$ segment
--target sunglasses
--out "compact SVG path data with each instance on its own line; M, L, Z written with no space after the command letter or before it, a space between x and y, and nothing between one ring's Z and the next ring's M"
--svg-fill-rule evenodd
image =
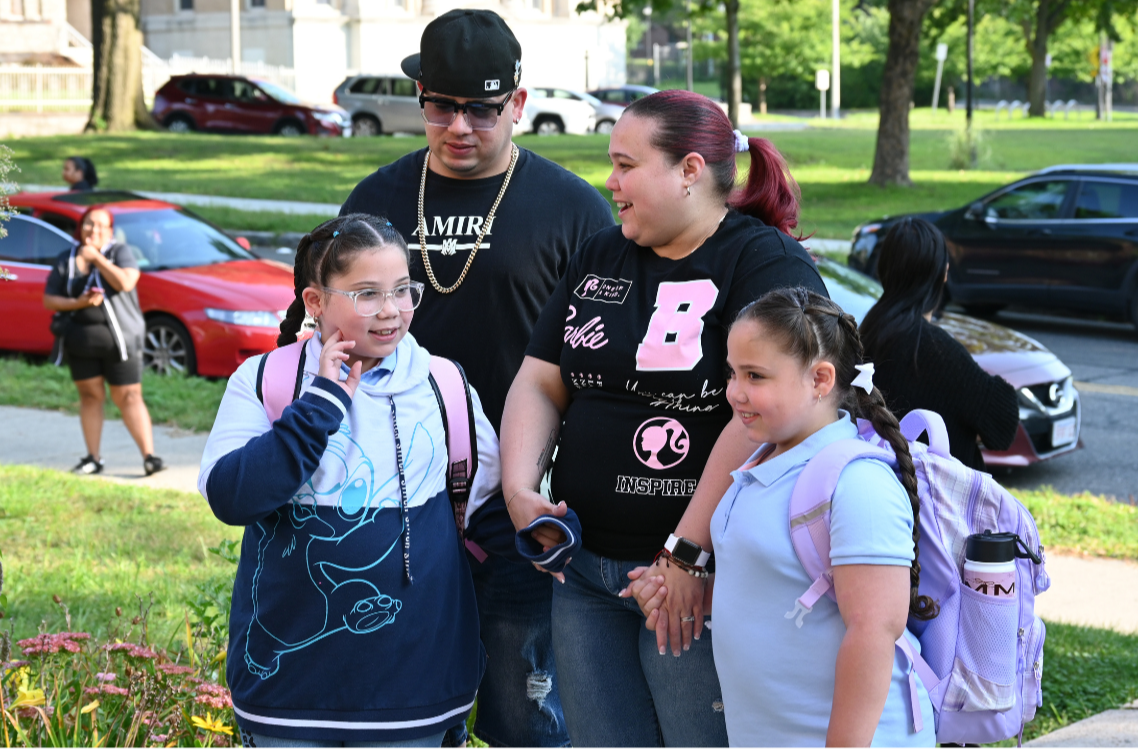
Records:
M495 128L502 113L515 93L511 92L501 103L474 101L461 104L451 99L420 94L419 99L424 121L429 125L446 128L451 126L461 111L468 126L473 130L487 131Z

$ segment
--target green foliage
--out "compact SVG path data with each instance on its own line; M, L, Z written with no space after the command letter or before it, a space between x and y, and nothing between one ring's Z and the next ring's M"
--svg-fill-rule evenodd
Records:
M1042 542L1049 551L1064 551L1087 555L1133 560L1138 559L1138 506L1111 501L1086 493L1071 496L1060 494L1050 487L1032 491L1014 491L1035 518Z
M85 632L42 633L16 643L23 657L0 663L0 730L5 746L29 747L104 746L232 746L234 742L232 702L228 690L213 680L217 664L191 665L192 641L183 651L153 648L146 635L147 606L140 603L140 614L122 625L104 641Z
M988 161L990 154L983 131L978 128L968 129L964 128L951 132L947 138L949 161L948 165L950 169L963 170L972 169Z
M0 536L4 543L5 591L8 601L3 622L20 638L35 636L42 624L49 631L75 627L101 638L115 635L117 624L116 607L131 607L137 596L153 596L155 602L148 621L151 641L167 647L186 638L187 601L199 599L198 586L220 575L232 575L232 564L207 551L207 546L240 538L241 531L218 523L202 496L170 490L156 490L25 466L0 466ZM68 607L71 622L55 602L55 595Z
M10 216L7 196L13 192L15 186L8 183L8 176L10 172L18 170L13 163L11 149L0 143L0 240L8 234L3 224Z
M1044 652L1043 703L1034 720L1025 727L1024 739L1029 740L1106 710L1115 709L1138 698L1138 635L1127 635L1107 630L1048 622ZM1002 744L1013 747L1014 739Z
M201 642L206 643L205 652L219 654L226 653L229 633L228 626L236 566L239 560L240 544L239 539L224 539L217 546L208 548L209 552L225 563L213 576L195 586L196 594L186 602L189 612L189 619L194 636ZM219 683L225 684L225 670L221 668L217 678Z
M145 400L153 422L201 432L209 431L226 386L226 381L178 375L162 376L149 371L143 374L143 391ZM62 411L73 414L78 414L78 394L67 368L32 362L18 357L0 357L0 404ZM114 419L122 417L108 396L106 403L106 417Z

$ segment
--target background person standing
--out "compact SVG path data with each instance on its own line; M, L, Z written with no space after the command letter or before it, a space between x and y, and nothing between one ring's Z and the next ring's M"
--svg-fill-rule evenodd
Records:
M403 60L403 72L420 83L428 146L378 170L359 184L342 207L341 215L357 212L385 215L410 240L413 279L427 284L424 299L410 331L431 353L458 360L481 397L487 416L499 431L506 395L522 361L535 321L584 238L614 223L609 205L593 187L559 166L512 143L513 126L522 116L527 91L520 87L521 46L504 21L492 11L456 9L429 23L421 39L421 53ZM469 556L479 605L482 640L490 657L481 688L475 734L494 746L554 746L568 744L557 684L550 637L551 584L548 577L532 567L491 555L482 563Z

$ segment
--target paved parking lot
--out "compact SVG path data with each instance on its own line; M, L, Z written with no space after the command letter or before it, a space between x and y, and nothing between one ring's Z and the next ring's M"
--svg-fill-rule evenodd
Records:
M1072 370L1080 393L1083 410L1081 438L1084 448L1051 461L997 475L1000 481L1012 487L1031 488L1049 485L1064 493L1075 493L1085 490L1114 497L1120 501L1138 502L1138 461L1134 458L1138 443L1138 331L1131 325L1017 312L1000 312L992 321L1030 335L1051 350Z

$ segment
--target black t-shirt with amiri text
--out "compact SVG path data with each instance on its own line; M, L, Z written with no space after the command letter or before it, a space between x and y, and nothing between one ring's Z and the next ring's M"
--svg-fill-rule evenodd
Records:
M679 260L667 259L626 239L618 226L593 235L569 262L569 267L539 319L526 354L558 365L572 399L564 418L551 484L554 502L565 500L581 519L583 546L602 556L625 560L647 560L658 552L683 515L716 440L733 415L725 395L726 331L740 309L772 289L800 286L828 295L812 259L795 240L758 220L730 210L713 236L694 252Z
M406 239L411 251L411 277L426 284L423 300L415 312L410 331L429 352L459 361L477 391L488 419L499 431L505 398L521 363L535 322L567 266L569 259L588 236L615 223L608 203L595 188L558 165L522 148L515 169L493 222L461 287L449 294L439 294L430 284L422 258L418 222L418 194L426 149L422 149L381 168L359 183L342 207L341 215L358 212L386 217ZM448 178L429 172L424 201L427 252L437 281L445 288L457 282L504 180L505 174L470 180Z

